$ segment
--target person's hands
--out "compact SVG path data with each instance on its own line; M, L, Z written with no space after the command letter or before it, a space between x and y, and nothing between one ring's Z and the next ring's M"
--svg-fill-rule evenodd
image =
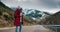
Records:
M20 13L20 17L22 17L22 13Z

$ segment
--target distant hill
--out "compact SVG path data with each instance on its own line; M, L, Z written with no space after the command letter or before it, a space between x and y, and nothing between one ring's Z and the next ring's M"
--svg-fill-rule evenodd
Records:
M60 25L60 11L46 18L44 19L46 20L43 20L39 23L41 24L42 23L44 25Z
M60 11L58 12L53 15L48 19L46 20L49 21L49 24L54 25L60 25Z

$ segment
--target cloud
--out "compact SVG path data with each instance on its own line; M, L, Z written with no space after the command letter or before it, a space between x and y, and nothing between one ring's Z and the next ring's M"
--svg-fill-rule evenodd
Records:
M17 0L20 1L22 0Z
M19 6L17 5L25 6L23 5L28 6L38 6L42 8L56 8L56 7L55 3L51 0L1 0L4 2L2 3L9 4L11 5L9 6Z
M21 6L23 8L29 8L38 9L44 11L55 13L52 11L58 11L60 7L60 0L2 0L3 3L10 7L14 7ZM59 7L59 8L58 9L58 7Z

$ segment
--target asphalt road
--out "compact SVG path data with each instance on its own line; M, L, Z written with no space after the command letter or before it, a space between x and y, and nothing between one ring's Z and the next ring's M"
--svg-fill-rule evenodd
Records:
M52 32L50 30L45 28L41 25L35 25L31 26L23 26L22 31L23 32ZM6 28L0 28L0 32L15 32L15 27L8 27Z

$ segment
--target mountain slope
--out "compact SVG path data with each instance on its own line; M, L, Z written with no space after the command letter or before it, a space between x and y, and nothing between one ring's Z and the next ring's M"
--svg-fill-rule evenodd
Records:
M60 25L60 11L50 16L43 21L41 21L42 24L47 25Z
M1 2L0 3L0 27L10 26L14 26L12 25L13 23L14 17L13 16L13 12L14 14L13 10L6 6L4 6L6 5Z
M4 7L6 9L12 10L12 9L8 7L4 4L1 2L0 1L0 6Z

